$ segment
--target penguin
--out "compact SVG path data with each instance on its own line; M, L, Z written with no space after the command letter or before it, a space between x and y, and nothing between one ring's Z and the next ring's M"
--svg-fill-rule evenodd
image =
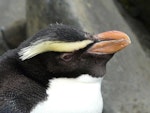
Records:
M60 24L54 24L47 27L48 28L43 29L30 38L29 38L19 45L16 49L10 50L3 54L0 58L0 113L102 113L103 107L103 101L101 91L101 85L104 75L106 71L106 64L112 57L115 53L121 50L127 46L131 43L130 39L127 34L120 31L109 31L101 33L94 35L83 31L71 26Z

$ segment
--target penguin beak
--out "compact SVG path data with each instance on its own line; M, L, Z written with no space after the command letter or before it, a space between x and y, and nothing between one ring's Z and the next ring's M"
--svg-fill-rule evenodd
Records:
M94 40L96 40L96 42L89 48L87 52L93 54L112 54L117 52L121 50L127 46L131 43L131 41L127 34L124 33L120 31L107 31L109 32L104 32L93 36Z

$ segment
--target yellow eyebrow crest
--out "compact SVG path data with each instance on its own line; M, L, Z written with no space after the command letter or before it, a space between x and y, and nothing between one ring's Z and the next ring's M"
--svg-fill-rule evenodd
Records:
M22 49L18 52L19 55L21 60L24 60L29 59L35 56L44 52L52 51L55 52L72 52L77 50L82 49L86 47L90 44L94 42L91 40L83 40L81 41L72 42L58 41L40 41L33 43L29 46Z

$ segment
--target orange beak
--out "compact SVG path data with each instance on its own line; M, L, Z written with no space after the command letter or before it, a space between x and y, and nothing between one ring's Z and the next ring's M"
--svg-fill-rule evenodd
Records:
M127 34L124 33L120 31L107 31L109 32L105 32L95 35L94 34L94 39L98 41L97 43L96 41L96 43L92 45L92 47L88 49L88 53L99 54L112 54L117 52L121 50L127 46L131 43L131 41Z

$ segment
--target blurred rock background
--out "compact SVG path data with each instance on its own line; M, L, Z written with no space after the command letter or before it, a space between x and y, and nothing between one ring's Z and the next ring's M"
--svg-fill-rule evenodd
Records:
M0 0L0 30L1 28L0 37L0 54L1 54L10 48L13 48L17 46L21 41L25 39L25 28L22 28L26 25L22 25L25 23L26 16L25 6L26 0Z
M150 14L148 7L148 1L143 3L142 7L140 0L135 0L136 2L132 0L73 0L75 1L69 0L0 0L0 25L1 29L0 36L0 52L2 53L10 48L14 48L23 40L32 35L40 29L45 27L49 24L58 22L78 27L79 28L91 33L96 33L115 29L116 30L120 30L126 32L130 37L132 41L132 44L124 50L116 54L112 60L108 63L107 68L107 73L105 77L103 82L102 89L104 100L104 113L150 113L150 95L150 56L149 52L150 48L149 35L148 21L143 19ZM143 8L148 9L144 11Z

